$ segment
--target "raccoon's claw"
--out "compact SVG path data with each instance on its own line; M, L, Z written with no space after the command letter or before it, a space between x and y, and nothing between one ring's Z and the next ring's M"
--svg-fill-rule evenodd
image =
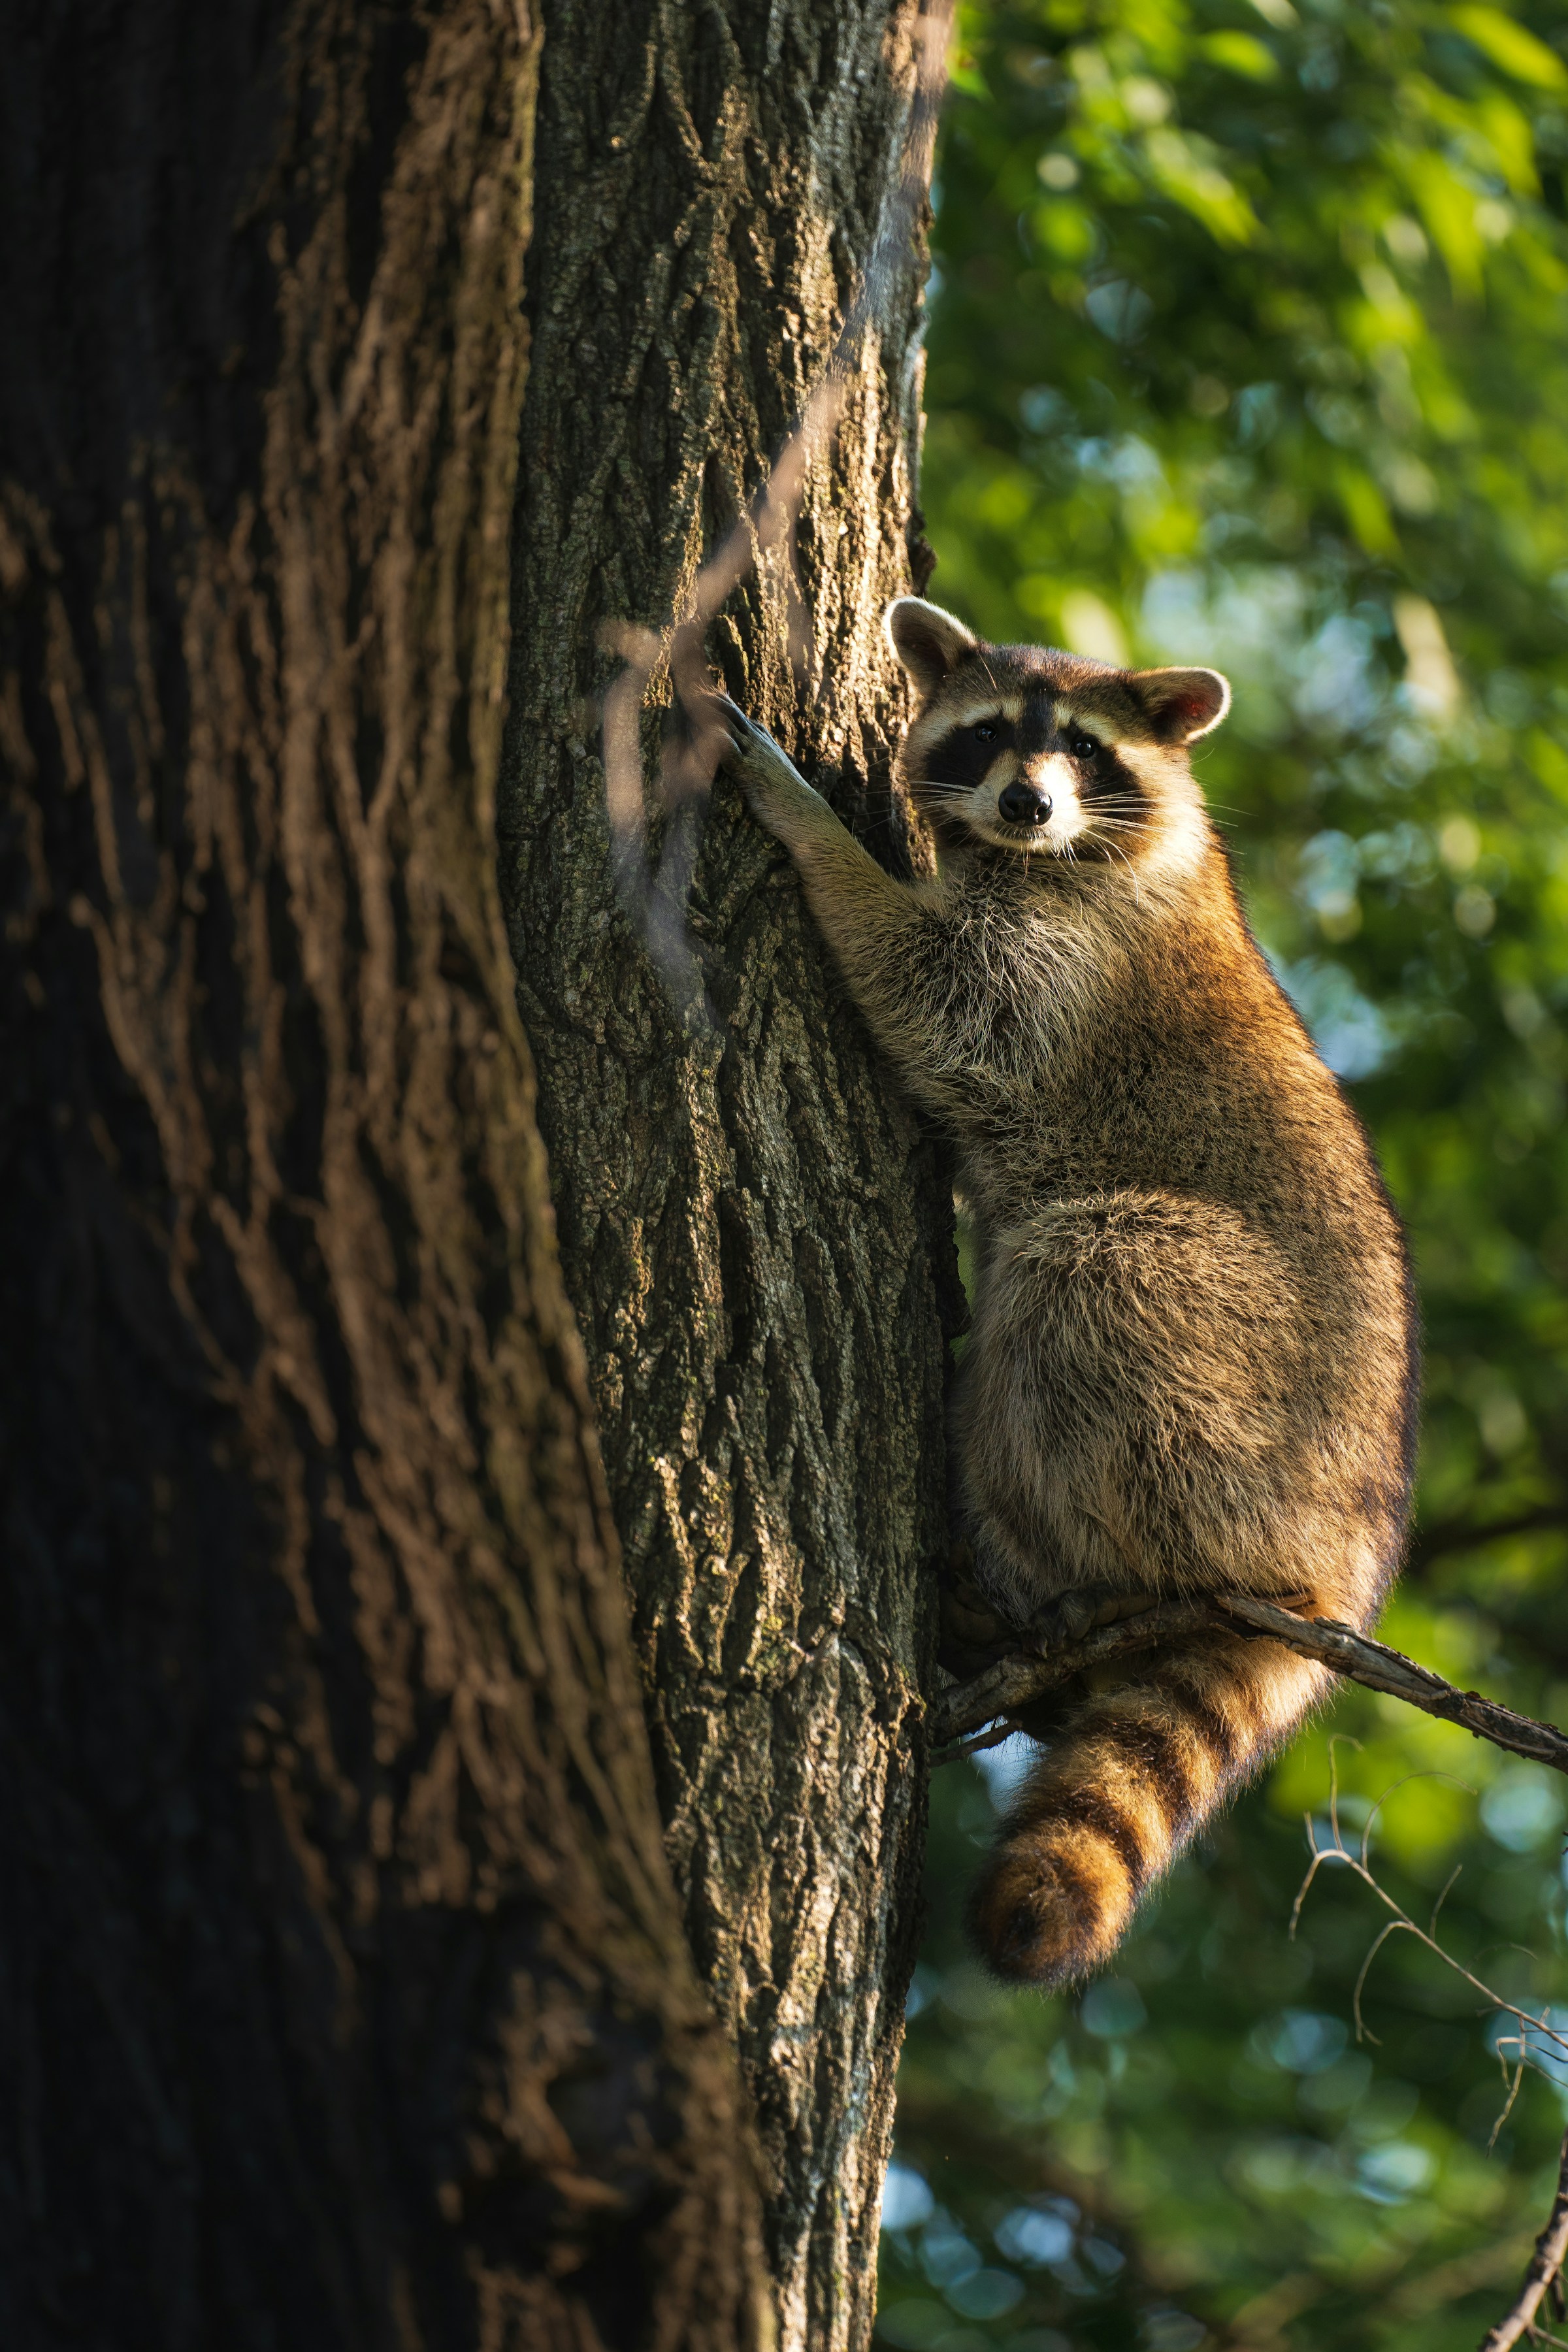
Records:
M1143 1613L1156 1605L1160 1596L1151 1591L1091 1585L1059 1593L1037 1612L1031 1622L1030 1633L1047 1647L1071 1647L1081 1642L1089 1633L1130 1616Z
M764 734L728 696L719 695L713 698L719 722L728 735L734 754L742 755L753 747L753 740Z
M729 697L721 695L714 698L718 720L729 738L731 758L742 767L752 762L768 769L781 769L803 784L787 756L765 729L751 719Z

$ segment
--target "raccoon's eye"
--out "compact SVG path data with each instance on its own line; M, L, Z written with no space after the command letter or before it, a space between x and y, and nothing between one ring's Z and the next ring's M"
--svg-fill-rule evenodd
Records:
M1067 731L1067 748L1069 757L1083 761L1091 761L1099 756L1102 747L1097 739L1080 728L1069 726Z
M989 741L994 740L997 732L996 726L985 721L973 726L973 732L976 739L983 741Z

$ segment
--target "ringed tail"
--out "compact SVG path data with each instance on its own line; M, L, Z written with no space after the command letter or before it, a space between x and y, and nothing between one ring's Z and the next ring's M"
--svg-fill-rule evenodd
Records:
M971 1899L971 1928L984 1958L1001 1978L1055 1989L1086 1974L1110 1957L1141 1898L1228 1794L1279 1747L1327 1687L1327 1670L1273 1643L1221 1634L1151 1658L1146 1670L1073 1705L1013 1802Z

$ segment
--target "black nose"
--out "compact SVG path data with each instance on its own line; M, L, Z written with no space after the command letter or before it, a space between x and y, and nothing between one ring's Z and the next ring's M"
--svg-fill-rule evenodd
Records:
M1052 803L1050 797L1020 780L1009 783L999 795L998 810L1005 822L1018 825L1039 826L1048 822L1052 814Z

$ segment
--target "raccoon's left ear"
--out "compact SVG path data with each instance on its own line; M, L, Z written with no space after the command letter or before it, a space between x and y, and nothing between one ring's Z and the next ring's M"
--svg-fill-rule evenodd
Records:
M918 597L900 597L885 609L884 625L890 647L922 697L930 695L946 676L976 650L977 639L955 615Z
M1159 742L1174 745L1185 744L1211 731L1226 717L1231 699L1229 684L1220 673L1207 668L1170 667L1128 673L1127 683L1141 705L1150 726Z

